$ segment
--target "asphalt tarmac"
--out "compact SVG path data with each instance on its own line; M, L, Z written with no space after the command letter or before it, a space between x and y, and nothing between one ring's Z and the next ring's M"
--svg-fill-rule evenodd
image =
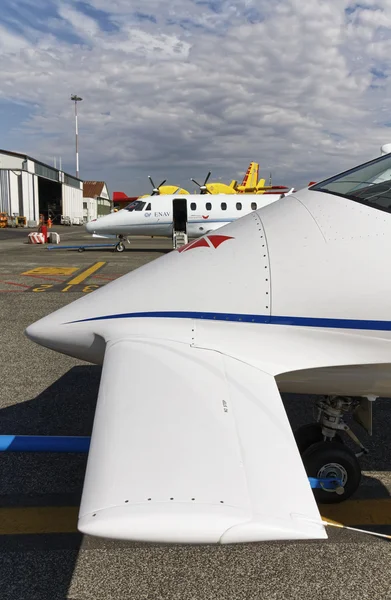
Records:
M234 546L172 546L122 543L83 536L75 532L77 509L80 499L86 462L86 455L2 453L0 457L0 600L165 599L196 600L308 599L369 600L391 599L391 546L389 541L346 530L330 529L327 542L265 543ZM170 251L170 241L161 239L135 239L124 253L116 253L111 248L89 249L81 253L74 250L49 250L45 247L26 244L27 231L19 230L0 230L0 381L0 434L90 435L100 377L100 368L50 351L35 345L22 335L25 327L39 318L126 273ZM373 438L356 430L371 453L360 461L365 472L362 484L354 499L336 509L321 508L323 516L372 531L391 533L390 467L391 449L391 405L387 399L375 402ZM313 398L290 395L283 398L293 428L312 420ZM55 227L61 236L61 244L94 243L81 227Z

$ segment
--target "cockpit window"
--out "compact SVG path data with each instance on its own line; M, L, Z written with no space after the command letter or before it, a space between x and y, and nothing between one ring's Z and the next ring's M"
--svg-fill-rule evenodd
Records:
M148 203L147 207L144 209L147 211L151 211L151 203Z
M125 207L125 210L132 211L134 210L137 203L137 201L133 201Z
M145 205L147 203L142 201L137 200L132 202L125 207L125 211L126 210L130 212L135 210L136 211L141 211Z
M310 189L313 190L337 195L384 211L391 212L391 153L369 162L312 186Z

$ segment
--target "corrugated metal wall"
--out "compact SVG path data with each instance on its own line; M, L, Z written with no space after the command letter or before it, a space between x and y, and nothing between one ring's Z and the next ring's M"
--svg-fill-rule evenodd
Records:
M40 179L36 176L34 176L33 180L33 184L34 204L34 214L33 219L39 222L39 194L38 179Z
M10 207L10 200L9 177L9 171L5 170L0 170L0 212L5 212L9 215Z
M29 220L38 220L38 216L39 212L38 207L38 182L36 176L25 171L0 170L0 212L5 212L9 215L25 216Z
M22 211L20 214L19 191L20 188L19 183L19 179L21 179L21 176L20 172L10 171L9 172L10 199L10 209L9 214L13 216L13 215L18 216L24 216Z
M27 216L27 220L32 220L39 221L39 203L37 185L37 177L30 173L24 171L21 173L22 181L23 209L24 213L23 216Z
M83 190L64 184L62 186L62 215L70 217L71 219L78 218L83 219Z
M10 215L26 216L28 220L39 221L39 199L38 176L26 171L16 171L5 169L0 169L0 212L5 212ZM71 218L71 219L78 218L83 221L83 190L63 183L62 186L62 214ZM93 215L89 218L96 218L96 214Z

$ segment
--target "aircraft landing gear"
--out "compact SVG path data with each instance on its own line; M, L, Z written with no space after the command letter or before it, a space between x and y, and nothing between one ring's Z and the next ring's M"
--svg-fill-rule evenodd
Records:
M125 245L124 243L125 239L123 235L118 235L119 241L115 247L115 250L118 252L124 252L125 250Z
M357 490L361 480L361 469L357 459L353 452L342 443L329 441L324 441L313 444L303 453L302 458L308 477L325 478L334 478L340 481L340 485L336 485L334 489L322 487L313 490L315 498L319 503L337 503L347 499Z
M320 442L324 440L324 436L322 432L322 423L311 423L303 426L297 429L294 435L295 435L296 443L298 447L300 454L302 454L312 445ZM335 442L344 443L340 435L336 434L334 438L333 438Z
M370 404L369 399L344 398L336 396L321 398L317 404L318 411L318 422L305 425L299 428L295 433L296 442L308 476L318 478L334 478L341 483L333 488L320 487L313 490L316 500L321 503L335 503L344 501L356 491L360 483L361 477L361 469L357 458L368 451L344 421L343 414L353 410L360 423L370 431L372 427L371 419L372 415L370 410L367 423L363 424L362 417L363 410ZM338 432L345 432L362 450L356 454L344 445L342 437Z

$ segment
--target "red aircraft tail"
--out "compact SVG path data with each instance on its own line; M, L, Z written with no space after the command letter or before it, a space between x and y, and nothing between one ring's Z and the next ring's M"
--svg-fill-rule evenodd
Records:
M115 191L114 193L113 191L113 198L112 196L113 202L117 201L126 200L128 199L128 196L123 192L119 191Z

